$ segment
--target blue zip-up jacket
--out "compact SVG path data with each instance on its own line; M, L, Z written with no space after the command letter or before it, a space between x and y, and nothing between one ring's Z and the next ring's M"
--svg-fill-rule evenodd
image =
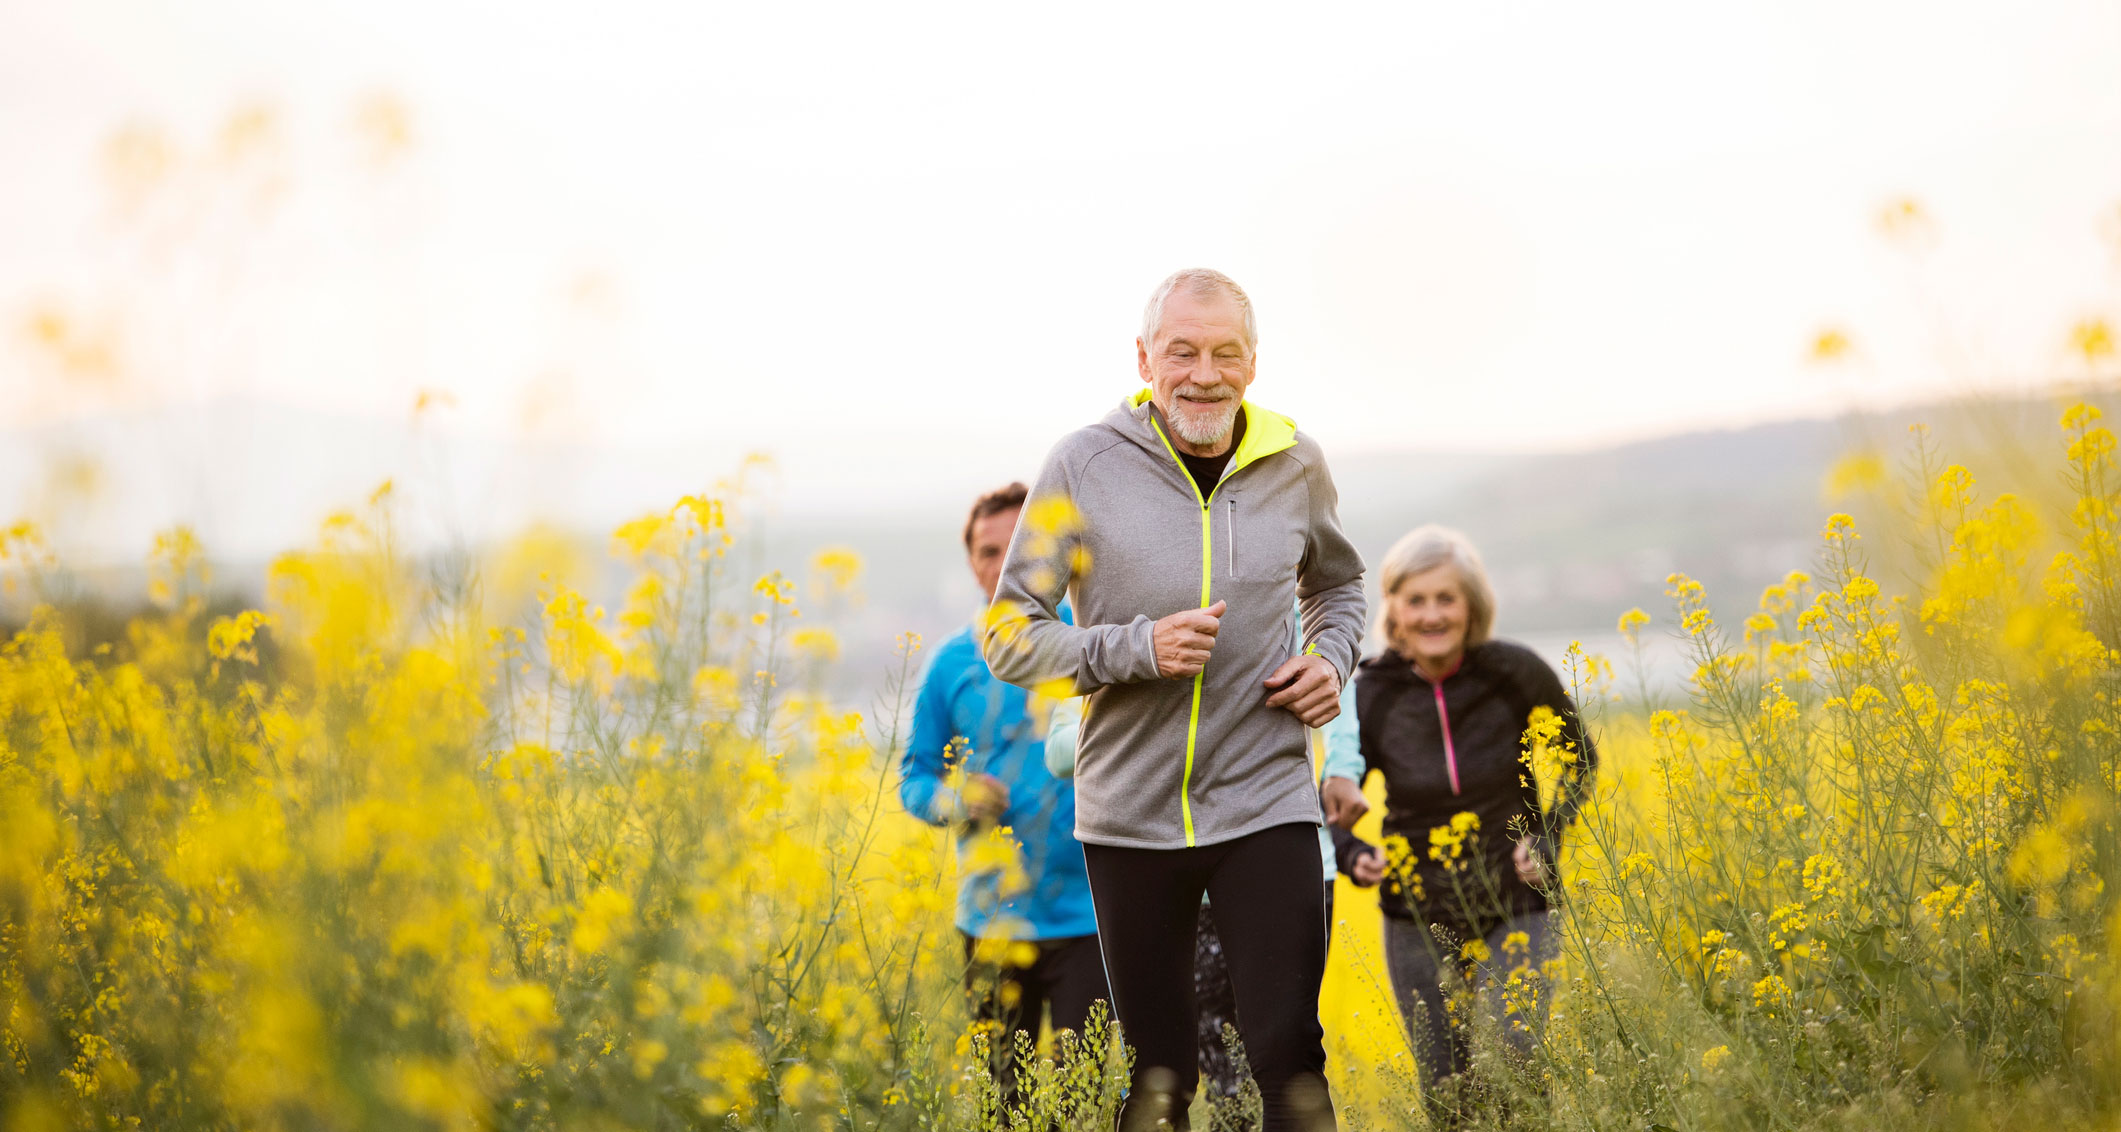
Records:
M958 848L961 866L976 834L963 821L962 799L944 780L951 762L961 759L965 773L988 773L1008 784L1010 800L1001 820L1019 841L1026 889L1001 892L1002 876L995 870L965 873L959 890L956 925L971 936L1043 940L1095 935L1096 929L1082 849L1074 834L1076 802L1072 781L1054 776L1045 765L1043 732L1027 717L1028 692L995 678L983 660L973 630L967 626L942 643L927 664L916 698L911 736L901 760L900 799L911 814L934 825L961 825Z

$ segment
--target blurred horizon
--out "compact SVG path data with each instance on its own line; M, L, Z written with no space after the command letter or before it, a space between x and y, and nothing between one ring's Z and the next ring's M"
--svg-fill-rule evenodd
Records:
M741 470L758 514L806 525L853 519L867 523L956 524L973 497L1013 480L1030 482L1049 444L1097 418L1053 423L1050 437L966 438L953 465L850 480L814 471L807 458L839 440L799 438L745 448L531 436L423 415L328 411L265 398L225 395L194 404L164 404L87 414L31 427L0 427L0 515L37 521L41 535L78 564L91 567L134 566L158 532L186 526L216 558L262 561L307 544L333 513L356 510L385 483L423 513L404 532L414 550L504 542L529 528L550 525L596 541L627 519L666 508L682 494L725 490ZM1883 419L1919 421L1976 411L1984 404L2022 406L2101 395L2107 384L2057 382L2043 390L1982 391L1664 433L1610 442L1519 451L1500 448L1330 445L1327 451L1341 481L1357 468L1354 497L1342 483L1343 510L1375 507L1363 493L1402 474L1428 493L1475 481L1502 468L1550 459L1594 460L1623 452L1794 427L1809 437L1849 434L1852 423ZM35 518L71 493L81 505L54 520Z
M952 4L804 9L655 6L583 13L552 6L215 0L177 8L120 0L45 5L0 3L0 522L35 519L70 564L129 579L156 531L183 523L246 577L394 477L415 548L499 548L526 531L559 532L597 552L612 525L741 472L756 478L779 560L845 541L869 557L877 596L864 631L939 628L971 603L953 540L966 499L1034 471L1049 443L1137 389L1132 342L1143 298L1172 268L1203 263L1230 272L1254 297L1263 339L1254 401L1291 415L1326 447L1369 555L1417 516L1459 521L1491 548L1520 631L1547 640L1606 630L1620 607L1658 601L1663 570L1697 570L1731 604L1799 562L1825 508L1816 469L1931 407L2027 415L2065 386L2103 395L2121 374L2121 84L2110 65L2121 9L2087 0L2019 5L1776 3L1338 9L1081 7L1057 15Z
M933 644L968 622L980 602L958 544L965 506L992 482L944 486L890 482L868 485L866 509L837 496L792 500L782 463L736 453L465 443L406 416L349 429L346 419L270 406L219 404L180 422L158 413L123 429L108 419L71 425L69 445L101 467L123 469L128 449L159 453L171 434L220 445L206 475L189 480L120 471L115 479L154 486L94 512L100 528L62 527L58 544L100 537L109 554L61 553L60 593L107 629L147 601L158 504L193 498L212 522L190 525L210 566L216 605L236 609L263 601L270 564L282 551L313 545L323 509L364 517L385 484L390 542L419 566L487 589L496 615L557 583L618 609L630 573L611 531L623 521L668 510L682 491L725 497L740 531L736 576L803 572L821 551L853 551L861 563L858 601L832 615L847 663L837 666L834 693L859 698L892 663L899 635L911 630ZM1853 511L1872 567L1883 581L1915 587L1926 580L1899 539L1922 478L1914 464L1918 424L1934 459L1967 465L1989 492L2016 492L2050 523L2067 525L2050 470L2062 444L2056 420L2064 405L2080 401L2121 413L2121 390L2061 385L2037 395L1963 397L1884 410L1680 434L1587 451L1534 454L1377 450L1332 453L1344 528L1371 563L1411 526L1438 521L1465 531L1485 554L1500 600L1497 633L1530 645L1559 668L1572 640L1615 659L1634 651L1612 628L1617 614L1633 606L1653 611L1638 673L1652 690L1672 691L1690 674L1686 637L1666 622L1668 576L1677 572L1704 583L1711 606L1727 624L1743 621L1764 586L1820 567L1819 531L1831 511ZM26 477L35 447L0 443L0 483ZM26 617L28 592L0 593L0 629ZM230 521L278 535L232 545Z

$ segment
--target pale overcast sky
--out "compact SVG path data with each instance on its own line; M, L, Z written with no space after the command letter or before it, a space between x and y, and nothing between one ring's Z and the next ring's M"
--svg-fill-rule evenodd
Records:
M2071 322L2116 308L2114 249L2100 238L2121 197L2121 12L2113 3L1755 2L1316 5L670 4L0 0L0 299L12 328L38 303L126 313L133 370L89 393L55 393L9 335L0 386L17 422L226 394L384 416L403 413L421 388L448 391L465 430L540 429L614 446L754 446L780 451L812 492L1027 475L1050 439L1136 388L1131 341L1143 296L1170 269L1199 263L1229 271L1254 295L1263 332L1256 398L1338 448L1545 449L1801 414L1979 384L2028 385L2063 371ZM98 172L104 141L126 122L157 122L188 161L240 106L276 106L290 201L271 232L186 238L216 246L205 267L127 234ZM417 145L395 173L376 179L349 155L349 120L376 91L410 108ZM1905 193L1935 217L1935 246L1917 263L1878 237L1877 211ZM1806 346L1825 325L1845 326L1860 346L1853 365L1807 366Z

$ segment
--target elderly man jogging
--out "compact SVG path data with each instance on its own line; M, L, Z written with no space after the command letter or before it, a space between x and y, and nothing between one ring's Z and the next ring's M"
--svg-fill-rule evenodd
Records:
M1304 731L1333 719L1363 631L1362 561L1338 526L1335 490L1318 446L1285 418L1242 401L1255 375L1256 327L1248 297L1219 272L1189 269L1167 279L1150 298L1136 350L1147 386L1097 423L1065 436L1048 456L1013 541L985 630L984 653L995 675L1014 684L1087 696L1078 750L1076 835L1084 845L1101 944L1117 1012L1137 1058L1122 1128L1150 1127L1160 1117L1183 1129L1196 1080L1192 967L1197 909L1206 892L1219 922L1239 1018L1270 1130L1332 1127L1317 1001L1328 946L1316 840L1321 808ZM1065 623L1058 607L1071 594L1076 624Z

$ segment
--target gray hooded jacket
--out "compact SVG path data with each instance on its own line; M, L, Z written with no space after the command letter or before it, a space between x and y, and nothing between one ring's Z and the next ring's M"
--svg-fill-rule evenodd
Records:
M1086 695L1078 749L1076 835L1086 844L1175 849L1229 840L1280 824L1320 822L1320 805L1302 721L1285 708L1267 708L1265 678L1299 652L1324 656L1347 682L1358 657L1365 613L1361 558L1339 528L1336 491L1318 445L1284 417L1245 403L1246 430L1220 481L1204 495L1181 464L1146 389L1094 424L1063 437L1048 456L1019 523L983 631L983 655L1000 679L1058 697ZM1227 601L1211 657L1200 675L1172 680L1158 675L1152 641L1156 619ZM1072 598L1075 624L1062 622L1056 610L1064 596Z

